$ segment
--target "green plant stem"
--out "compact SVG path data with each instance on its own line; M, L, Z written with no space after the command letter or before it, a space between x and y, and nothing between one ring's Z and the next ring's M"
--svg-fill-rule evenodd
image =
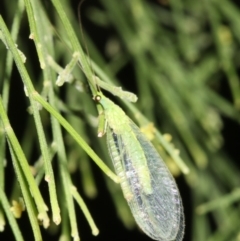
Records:
M233 64L233 61L231 60L231 56L227 50L227 46L224 46L223 40L222 42L219 35L220 31L221 25L219 21L219 17L217 12L215 9L213 2L215 1L211 0L212 1L205 0L204 2L208 15L212 29L214 38L219 56L222 64L223 69L228 79L234 101L235 106L239 111L240 107L240 80L236 69ZM218 4L220 3L215 3Z
M56 82L56 85L61 86L66 82L70 82L68 81L72 79L72 77L71 73L74 68L76 65L78 61L79 57L79 55L77 51L76 53L74 53L71 60L64 69L60 72Z
M39 214L37 220L37 212L34 203L32 202L32 198L31 193L33 193L33 191L30 193L29 187L27 187L27 184L25 180L24 175L19 164L17 160L18 158L16 154L15 156L15 152L13 149L13 144L12 146L9 140L8 143L12 160L16 175L20 185L25 204L29 218L30 222L33 232L35 240L36 241L43 241L38 221L39 218ZM10 128L12 127L7 127Z
M8 201L4 191L0 185L0 197L1 203L5 212L6 215L8 219L8 221L11 227L15 237L16 241L24 241L24 239L17 223L15 218L14 217L12 211L11 213L11 208Z
M44 164L42 156L41 155L39 159L38 159L34 165L34 168L37 174L35 178L35 180L38 186L41 182L45 173ZM56 154L57 150L57 147L55 142L53 142L49 148L50 159L52 163L52 161L53 159Z
M99 231L97 227L94 222L93 218L92 218L90 213L87 207L79 193L77 191L76 187L72 187L72 194L78 203L82 210L92 230L92 234L95 236L97 236L99 233Z
M71 135L77 142L93 160L107 176L109 176L114 182L119 183L119 177L115 175L95 153L79 135L63 117L50 105L36 92L33 94L33 98L37 101L48 111L57 119L60 123Z
M34 90L31 80L22 62L22 60L12 39L1 16L0 18L0 26L2 30L4 37L9 48L12 53L20 74L25 85L29 96L30 101L36 126L40 144L40 146L45 165L46 175L45 179L48 183L50 194L51 200L51 204L53 208L55 216L54 221L59 224L60 217L59 214L60 210L57 203L55 183L53 172L49 156L46 139L44 133L42 124L38 108L38 104L31 97ZM43 224L46 228L49 224L49 219L45 211L45 207L42 206L37 203L38 208L44 221ZM44 202L41 197L40 202ZM38 201L35 199L36 203Z
M29 166L25 156L19 143L10 125L8 118L4 109L1 97L0 95L0 115L4 128L6 134L12 149L13 149L14 153L15 156L16 154L17 160L18 162L21 167L25 177L29 185L29 190L30 188L33 197L38 208L39 214L39 219L43 220L46 224L49 223L49 219L47 213L46 214L47 207L43 200L43 199L37 186L33 177Z
M68 215L70 221L71 231L71 235L74 239L75 241L80 240L77 222L76 214L73 199L71 192L71 189L72 183L69 171L67 168L68 163L67 156L64 144L61 128L57 118L56 120L52 114L51 116L51 122L53 133L53 137L58 149L57 151L58 161L58 165L60 172L63 189L65 196L66 204L63 206L67 205ZM49 101L54 108L55 106L55 98L52 83L51 81L50 85L48 97L49 97ZM50 70L49 67L48 70Z
M224 207L229 206L233 203L240 200L240 189L238 188L234 190L229 194L216 199L200 205L196 208L196 211L197 213L202 215L207 213L213 210Z
M36 16L34 14L31 3L31 0L24 0L26 8L27 16L28 14L28 19L29 21L31 34L30 34L29 38L34 40L34 41L39 58L41 68L44 69L46 65L44 59L42 50L42 46L39 38L40 38L37 30L36 21L42 21L39 19L36 20Z
M49 27L49 22L46 17L39 1L32 1L31 4L35 18L34 18L37 29L37 30L39 37L39 43L42 45L41 50L44 57L44 61L46 60L46 56L49 51L52 52L53 47L52 38L44 38L44 36L48 36L50 34ZM43 151L42 154L45 166L45 180L49 180L53 183L49 183L49 190L51 207L53 215L53 221L58 225L61 221L60 210L57 197L55 181L53 170L52 168L50 154L47 147L47 149L44 149L45 153ZM53 78L53 74L48 65L43 70L43 76L45 80L51 80ZM49 94L51 87L51 82L49 81L48 92ZM41 19L41 21L37 21L37 19ZM29 21L31 21L30 18ZM57 141L56 138L55 141Z
M96 84L94 81L94 77L91 68L83 50L80 45L76 35L72 27L61 3L59 0L52 0L52 2L58 13L63 25L65 29L72 48L74 52L78 52L79 54L79 61L83 71L85 74L89 82L89 83L93 96L97 93Z
M9 93L10 84L8 80L11 75L13 62L13 58L10 52L8 52L6 58L6 66L5 73L3 81L3 88L2 92L3 104L4 108L7 110L8 107ZM0 188L1 186L3 190L4 189L5 183L5 174L4 169L5 163L5 156L6 140L4 135L4 131L2 126L0 122ZM16 41L19 30L22 13L24 9L24 2L21 0L18 3L15 15L14 16L11 31L11 35L15 42ZM0 206L0 212L2 211L1 209L1 205ZM0 198L0 203L1 203L1 199Z

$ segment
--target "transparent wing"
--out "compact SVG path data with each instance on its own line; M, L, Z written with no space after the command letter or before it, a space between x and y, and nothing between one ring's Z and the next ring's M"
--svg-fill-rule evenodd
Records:
M161 158L153 146L141 132L137 126L130 120L131 131L128 130L121 135L116 135L112 129L108 128L107 135L108 148L116 171L121 179L121 184L124 195L127 200L134 217L139 226L142 228L145 233L155 240L164 241L168 241L172 240L181 241L184 233L184 217L181 199L175 181ZM139 152L143 152L147 161L147 167L151 180L151 193L145 193L143 188L140 183L138 169L135 167L140 164L139 159L143 157ZM137 149L140 143L141 150Z
M164 238L164 240L174 240L178 241L182 240L184 232L184 217L182 203L180 195L176 184L174 179L160 156L153 146L141 132L139 128L130 120L130 125L137 138L141 145L144 151L148 166L149 172L150 172L152 189L153 189L152 194L147 196L146 197L151 208L150 216L154 220L155 228L159 231L160 237ZM134 202L132 205L136 205ZM144 194L141 195L145 196Z

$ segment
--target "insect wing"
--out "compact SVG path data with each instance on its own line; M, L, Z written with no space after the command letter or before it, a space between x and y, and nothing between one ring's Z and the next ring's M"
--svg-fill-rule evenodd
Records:
M181 241L183 237L184 233L184 217L182 203L180 195L176 184L174 179L160 156L153 146L141 132L139 128L130 120L130 125L137 138L141 145L144 151L147 160L148 168L150 173L152 190L152 194L146 196L144 193L141 193L142 199L147 199L148 207L144 211L149 220L145 220L149 225L148 229L151 233L151 237L157 240L172 240ZM134 201L129 203L131 210L137 210L138 202ZM134 218L136 218L137 222L143 222L139 219L142 217L138 216Z
M131 184L134 180L134 178L127 178L128 173L132 173L129 171L132 170L131 165L130 167L131 163L129 157L127 154L126 146L124 143L121 135L116 135L112 129L111 128L107 128L107 142L109 153L113 163L116 172L120 179L121 186L124 194L125 199L128 200L132 199L133 195L133 194L130 188L129 181Z
M107 128L107 141L109 150L117 175L120 177L122 190L136 221L146 234L156 240L163 241L172 240L181 241L184 233L184 217L181 199L175 181L157 152L153 146L140 131L138 127L134 123L130 121L130 125L133 133L140 144L146 158L151 180L152 192L146 194L141 186L135 160L137 155L132 154L133 145L134 140L129 140L130 136L127 132L121 135L117 135L111 128Z

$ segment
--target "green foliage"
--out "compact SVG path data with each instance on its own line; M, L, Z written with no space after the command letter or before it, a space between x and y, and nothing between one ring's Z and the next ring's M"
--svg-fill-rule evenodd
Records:
M26 210L35 240L43 240L39 222L51 233L52 220L60 233L60 238L80 240L76 210L81 208L91 227L93 235L98 235L98 230L84 201L90 198L95 198L101 190L98 190L92 170L91 159L103 170L106 184L113 199L104 202L114 201L118 215L126 227L133 228L135 224L118 185L118 177L112 172L105 141L97 137L98 116L103 111L100 105L95 106L92 97L101 88L113 94L130 117L135 120L152 141L169 167L175 177L182 175L189 187L189 194L181 190L184 208L191 225L187 221L186 231L193 241L213 241L240 240L239 178L240 173L232 159L223 148L224 140L222 133L224 125L223 118L227 118L239 128L240 92L239 76L240 10L231 1L225 0L183 1L101 0L97 2L99 6L94 6L95 1L85 1L81 15L97 26L99 30L92 39L84 33L84 41L79 42L82 38L78 21L75 17L78 11L70 5L71 1L57 0L48 1L26 0L12 1L2 0L1 4L6 11L0 17L0 97L0 231L5 232L5 226L9 224L16 240L24 240L17 222L14 216ZM120 76L130 65L135 76L122 81L125 85L123 89L134 88L139 100L133 104L125 100L136 101L136 96L129 92L122 90ZM18 110L21 105L29 111L22 111L19 119L23 118L25 122L21 127L22 136L18 136L18 128L10 125L17 122L8 114ZM95 45L99 38L99 33L107 33L104 49L99 50ZM13 171L13 187L6 184L12 167ZM16 90L12 89L17 81L22 81L24 88ZM40 183L48 186L48 195L44 195ZM18 200L21 196L25 203L15 202L10 209L12 200ZM20 78L16 77L13 65L16 65ZM230 95L229 100L222 95L223 91ZM35 51L29 51L29 47L34 43ZM76 176L81 176L81 182L76 182ZM107 223L108 216L100 218ZM191 203L191 207L185 206L185 202ZM85 54L86 44L89 54ZM12 99L14 106L9 105ZM85 198L80 197L81 191Z

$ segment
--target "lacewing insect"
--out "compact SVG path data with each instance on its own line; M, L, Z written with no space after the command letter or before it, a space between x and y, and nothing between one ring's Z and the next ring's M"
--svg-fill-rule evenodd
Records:
M136 125L126 115L120 107L115 104L101 93L98 93L93 99L103 106L104 112L104 116L106 123L107 144L112 161L116 172L120 179L121 186L124 196L128 203L132 213L137 223L144 232L150 237L155 240L164 241L182 241L184 233L184 216L181 198L176 184L174 179L168 170L165 164L160 156L153 146Z

